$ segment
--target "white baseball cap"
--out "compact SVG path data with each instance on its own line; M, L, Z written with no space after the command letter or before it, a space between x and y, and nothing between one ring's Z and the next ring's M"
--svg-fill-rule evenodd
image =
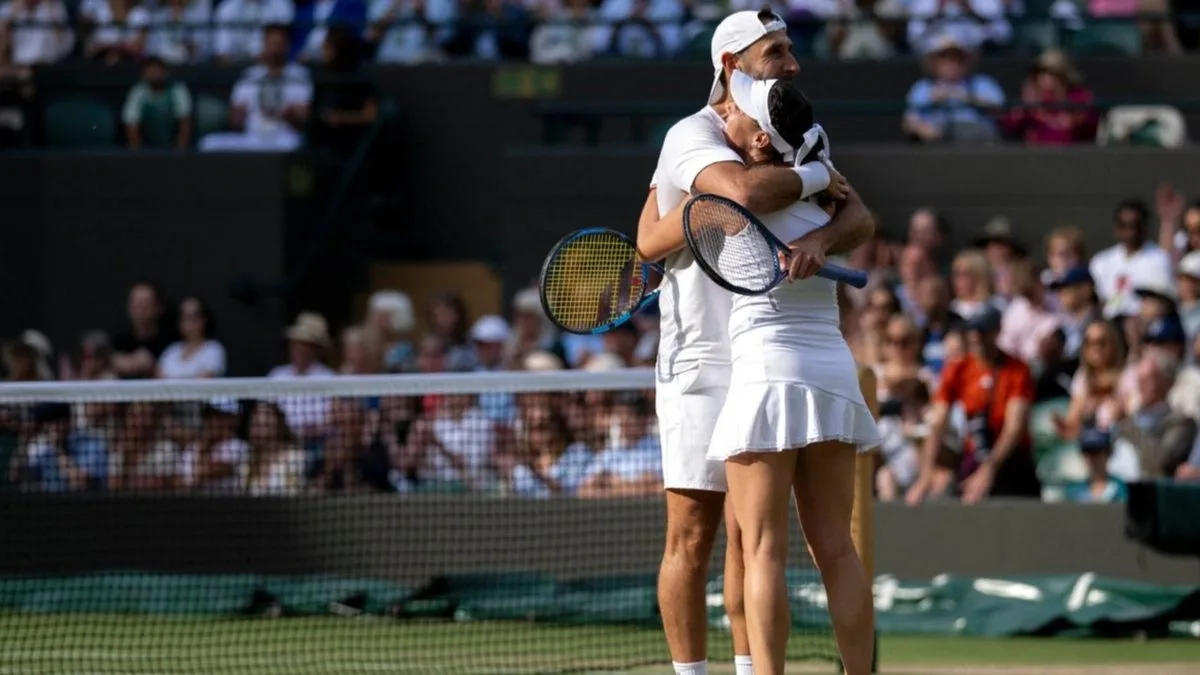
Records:
M1196 279L1200 279L1200 251L1193 251L1182 257L1178 266L1178 274Z
M497 315L485 315L477 320L471 329L470 336L472 340L485 343L503 343L508 341L510 334L509 324L501 317Z
M727 53L736 54L746 49L765 36L773 32L786 30L786 23L778 14L765 10L747 10L733 13L720 22L714 32L711 42L711 58L714 69L714 79L708 100L709 105L720 99L724 92L721 80L723 71L722 56Z

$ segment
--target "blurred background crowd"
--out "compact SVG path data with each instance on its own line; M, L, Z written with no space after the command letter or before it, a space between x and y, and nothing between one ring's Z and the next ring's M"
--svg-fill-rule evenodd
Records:
M380 117L380 101L363 64L417 64L454 57L556 64L608 57L628 59L707 59L713 22L730 11L761 6L759 2L689 0L469 0L145 0L11 0L0 5L0 148L106 146L217 151L291 151L304 144L346 150ZM978 143L1004 140L1038 145L1125 142L1176 147L1186 139L1185 111L1160 100L1151 108L1099 101L1065 53L1106 55L1179 54L1195 50L1200 28L1183 0L1080 1L1076 0L794 0L771 4L787 20L797 55L820 58L885 59L912 53L922 59L926 76L913 83L897 125L912 142ZM127 74L125 100L118 107L103 97L42 98L32 69L52 64L93 64ZM1002 53L1037 56L1020 90L1005 91L978 57ZM232 89L219 94L189 80L197 63L246 67Z
M1003 215L984 223L951 223L934 208L916 209L898 237L883 235L854 253L850 263L871 273L866 290L842 289L843 330L858 361L877 375L884 442L876 480L880 500L956 497L971 502L995 495L1078 501L1121 501L1129 481L1157 478L1200 480L1200 206L1165 184L1150 199L1130 198L1113 205L1111 247L1089 252L1077 227L1063 225L1038 242L1018 241ZM30 490L198 490L224 493L283 494L317 490L486 491L530 497L652 494L661 486L652 391L511 394L501 383L476 395L381 396L278 396L256 401L224 399L171 403L99 401L0 408L0 454L9 482ZM397 289L373 294L360 321L334 336L322 315L303 311L286 331L289 360L263 375L273 379L322 378L388 373L602 371L654 365L658 316L653 307L603 337L561 334L545 319L536 288L516 292L508 315L471 316L454 293L431 298L428 317L416 317L411 298ZM75 345L55 351L43 334L29 330L5 344L2 361L7 381L221 378L226 375L226 352L216 318L201 297L164 298L152 283L136 283L129 291L124 322L114 304L114 331L86 331ZM974 248L952 252L943 243L951 228L979 231Z

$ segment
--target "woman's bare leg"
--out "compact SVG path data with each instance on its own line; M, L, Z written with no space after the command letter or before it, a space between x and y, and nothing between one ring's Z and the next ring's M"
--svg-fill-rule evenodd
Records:
M851 537L851 518L854 496L856 452L854 446L839 442L822 442L805 447L798 453L794 475L794 487L799 518L815 563L819 570L826 590L833 627L846 675L869 675L873 661L874 641L873 603L871 585Z
M745 571L744 594L746 625L755 675L783 675L790 624L790 613L785 574L787 560L790 495L790 478L796 471L796 451L745 454L726 461L729 494L737 524L740 528Z

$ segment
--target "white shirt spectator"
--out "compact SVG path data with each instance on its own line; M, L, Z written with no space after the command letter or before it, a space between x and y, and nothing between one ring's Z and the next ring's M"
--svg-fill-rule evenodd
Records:
M1005 3L1001 0L911 0L909 7L910 20L907 27L908 41L916 52L923 54L932 46L932 39L947 32L953 35L959 43L976 49L985 42L1004 44L1011 40L1012 28L1005 16Z
M602 27L595 24L596 12L588 3L577 0L565 4L557 0L545 0L537 3L539 13L546 21L534 30L530 43L531 60L536 63L545 64L571 63L588 59L600 45L601 37L598 33Z
M257 58L262 50L262 27L274 24L291 24L295 12L292 0L223 0L216 12L217 30L215 52L220 57L232 60L246 60Z
M162 379L193 379L207 376L216 377L224 376L226 369L226 353L222 345L214 340L207 340L197 351L187 354L185 343L177 342L169 346L160 357L159 368Z
M1102 302L1105 318L1137 314L1140 303L1135 291L1139 282L1154 280L1170 270L1172 263L1168 254L1154 243L1147 242L1138 250L1130 255L1122 244L1115 245L1096 254L1088 265L1095 284L1095 289Z
M437 450L431 449L428 458L426 478L444 481L462 480L476 487L484 487L489 477L489 466L495 435L495 423L478 407L467 410L458 420L444 416L433 421L433 434L445 451L463 459L468 476L460 476L448 460Z
M313 85L307 68L297 64L288 64L279 77L272 76L264 64L249 67L232 91L231 106L244 108L246 112L244 132L226 132L210 134L201 140L201 150L290 151L299 147L302 137L282 116L285 109L298 105L310 106L313 95Z
M250 455L250 446L246 441L236 438L231 438L215 443L211 450L213 463L234 467L232 474L222 478L212 479L201 485L197 483L197 471L200 459L199 444L192 444L182 453L180 472L185 485L196 488L206 493L229 495L241 492L247 474Z
M59 0L17 0L0 5L0 23L10 25L12 63L19 65L30 65L56 62L66 56L73 47L74 32L69 28L69 18L65 5Z
M459 4L454 0L426 0L420 4L417 0L371 0L368 11L370 23L378 25L389 24L382 35L376 54L377 61L388 63L414 63L428 60L438 53L437 42L450 34L450 24L459 17ZM410 22L422 16L436 27L430 37L423 25Z
M616 53L627 56L651 57L661 54L672 54L677 51L682 41L682 31L680 23L684 16L684 5L678 0L604 0L599 12L600 18L608 23L594 33L597 52L602 53L608 49L615 29L612 24L633 18L635 12L644 1L646 8L640 17L653 24L661 44L644 27L628 26L621 27L615 46ZM654 51L661 45L661 53Z
M288 426L299 434L304 428L321 427L327 424L331 405L330 399L314 396L289 396L280 398L277 403L284 414ZM268 379L287 380L311 378L320 379L335 377L335 372L321 363L314 363L302 374L290 363L273 368L268 374Z
M79 17L97 26L88 39L88 48L92 51L114 47L128 42L137 36L138 31L134 26L133 21L136 15L144 15L145 11L138 7L131 9L127 15L126 25L119 25L115 23L114 13L109 0L83 0L79 9Z
M129 24L146 33L144 53L150 56L156 56L168 64L180 64L202 60L212 54L212 31L210 27L212 12L209 0L193 0L186 5L174 6L168 5L151 8L137 7L130 13Z

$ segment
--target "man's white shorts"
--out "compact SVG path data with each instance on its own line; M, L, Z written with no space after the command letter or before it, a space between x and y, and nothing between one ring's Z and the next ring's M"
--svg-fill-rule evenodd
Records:
M727 488L724 463L707 459L707 453L713 431L724 404L729 384L730 370L728 366L706 364L669 377L659 372L656 393L656 408L662 453L664 488L669 489L684 489L726 492Z

